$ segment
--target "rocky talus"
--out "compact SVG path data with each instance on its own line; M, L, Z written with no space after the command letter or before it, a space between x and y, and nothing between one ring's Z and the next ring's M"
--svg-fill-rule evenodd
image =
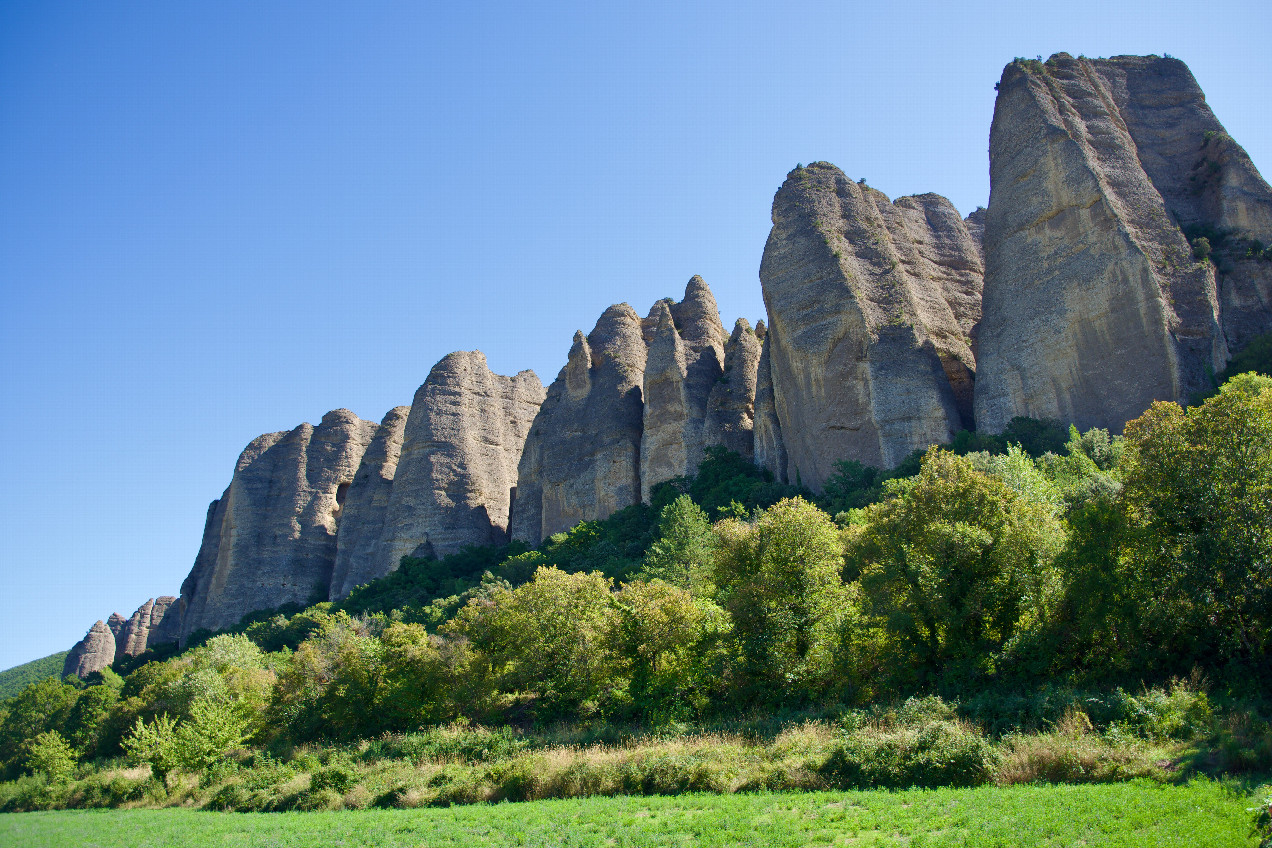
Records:
M82 678L108 667L114 661L116 648L115 635L105 621L98 620L90 629L84 638L71 649L64 662L63 677L75 676Z
M566 364L546 392L546 397L530 429L518 470L517 495L512 514L513 537L535 544L582 521L604 517L641 499L641 441L643 426L642 391L647 354L641 319L627 303L607 308L588 337L576 332Z
M544 389L532 370L509 377L492 374L481 351L453 352L438 362L417 392L404 427L400 451L387 502L380 539L366 565L377 577L397 569L401 556L446 556L468 546L505 544L509 539L509 518L518 465L526 438L544 397Z
M1229 356L1221 325L1215 265L1196 256L1182 228L1225 214L1224 222L1252 224L1267 218L1266 187L1230 141L1223 144L1228 160L1210 182L1189 179L1206 153L1206 132L1221 132L1187 69L1176 60L1137 57L1087 61L1059 53L1046 63L1017 61L1003 72L990 139L991 195L985 226L986 276L983 319L979 334L976 412L981 429L998 433L1016 416L1053 419L1117 431L1156 400L1185 400L1208 387Z
M241 454L230 484L222 498L210 505L203 543L194 567L182 586L180 606L182 638L199 629L220 630L237 623L245 613L288 603L305 604L327 596L336 558L338 523L342 506L363 455L377 428L344 409L325 414L318 427L305 423L291 431L258 436Z
M970 335L977 322L982 271L978 247L956 210L943 198L930 194L891 202L882 193L848 179L834 165L816 163L792 171L774 199L772 227L759 273L769 318L767 342L775 409L788 464L787 478L817 490L840 459L854 459L870 466L892 467L913 450L948 441L957 430L969 425L974 367Z

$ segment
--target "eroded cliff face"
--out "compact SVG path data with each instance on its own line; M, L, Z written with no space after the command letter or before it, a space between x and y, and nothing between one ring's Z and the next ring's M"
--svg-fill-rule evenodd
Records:
M510 378L492 373L481 351L451 353L436 364L416 394L403 431L401 449L385 513L381 537L370 560L377 577L396 569L402 556L445 556L469 546L507 543L512 490L517 484L517 468L530 427L544 398L544 390L535 373L525 370Z
M816 163L791 172L773 202L773 225L759 272L770 323L766 340L774 406L787 459L787 478L818 490L839 459L852 459L878 467L892 467L913 450L950 440L970 411L974 365L970 335L977 321L981 268L978 247L957 212L945 199L931 194L890 202L884 194L849 180L834 165ZM761 362L761 394L766 390Z
M605 517L641 499L641 441L643 426L642 392L647 351L638 314L626 303L607 308L588 337L576 332L566 365L551 385L530 429L518 470L517 495L512 514L513 537L533 544L583 521Z
M1176 60L1134 57L1087 61L1059 53L1046 63L1016 62L1003 72L990 140L991 196L985 228L986 272L984 315L979 334L976 415L981 430L999 433L1017 414L1118 431L1156 400L1185 401L1207 388L1228 357L1213 263L1198 261L1181 227L1213 220L1257 226L1266 219L1262 180L1233 152L1211 189L1190 178L1205 150L1205 133L1221 131L1186 68Z
M117 618L121 621L119 629L111 628L115 633L116 645L115 658L126 656L138 656L152 646L178 640L171 627L166 629L162 626L169 609L178 599L169 595L149 599L126 620L116 614L112 614L111 621Z
M703 442L706 446L721 445L751 461L754 455L755 404L761 343L755 332L745 319L739 318L725 347L724 372L711 390L708 400Z
M182 638L199 629L219 630L236 624L245 613L288 603L305 604L327 595L336 557L337 532L342 503L377 426L343 409L327 413L317 427L306 423L289 432L267 434L253 441L239 458L232 481L221 499L210 506L203 544L193 569L183 584L179 603Z
M410 407L398 406L388 412L377 428L341 505L336 556L330 587L329 598L335 600L345 597L356 587L388 573L378 550L383 534Z

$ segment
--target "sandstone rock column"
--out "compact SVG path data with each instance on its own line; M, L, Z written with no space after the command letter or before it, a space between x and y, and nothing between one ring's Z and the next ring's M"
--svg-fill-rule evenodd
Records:
M819 490L837 461L852 459L871 466L892 467L914 450L949 440L965 424L959 410L975 367L964 325L973 322L980 264L976 244L947 200L932 195L890 202L883 194L846 178L840 170L825 162L792 171L773 201L773 226L759 271L769 318L768 341L776 415L780 422L791 481Z
M975 408L979 429L999 433L1015 415L1057 419L1085 428L1104 427L1116 432L1156 400L1185 400L1209 386L1211 373L1220 369L1228 356L1219 321L1214 266L1194 260L1189 244L1138 157L1138 149L1114 90L1101 74L1102 64L1059 54L1046 63L1018 62L1007 66L1000 83L990 141L991 195L985 226L986 275L983 318L979 333Z
M396 570L402 556L445 556L469 546L502 544L507 541L512 492L517 483L517 468L528 432L545 394L535 373L525 370L510 378L491 373L481 351L451 353L436 364L416 394L403 432L401 451L394 474L381 535L373 558L380 575Z
M517 497L513 509L512 533L515 538L537 544L544 538L586 520L600 519L641 500L640 455L643 420L642 387L647 356L640 317L625 303L607 308L588 337L576 332L567 363L551 386L530 430L518 470Z

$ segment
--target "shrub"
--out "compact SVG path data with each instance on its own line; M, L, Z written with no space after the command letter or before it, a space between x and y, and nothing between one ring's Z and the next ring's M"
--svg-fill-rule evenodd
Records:
M471 763L483 762L510 757L526 749L531 741L507 726L492 730L480 726L470 728L457 725L436 727L416 733L387 735L370 743L363 755L365 760L396 759L407 759L415 762L455 760Z
M917 729L905 728L891 731L865 730L848 734L832 750L818 772L834 786L851 789L954 786L965 787L980 785L990 781L998 766L998 755L985 737L955 722L940 721L929 723Z
M316 792L326 789L330 789L342 794L351 789L356 783L356 774L348 768L336 765L318 770L311 775L310 792Z

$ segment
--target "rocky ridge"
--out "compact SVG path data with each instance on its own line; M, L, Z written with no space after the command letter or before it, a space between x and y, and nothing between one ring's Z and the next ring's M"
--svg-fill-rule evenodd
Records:
M714 298L702 278L692 277L681 300L661 299L643 320L627 303L607 308L590 334L576 333L564 367L546 391L532 372L495 376L479 351L450 354L435 366L409 406L392 409L378 426L338 409L313 426L260 436L243 451L226 494L209 506L202 545L179 599L157 598L132 615L97 622L67 658L67 674L89 674L115 659L205 628L222 629L257 608L346 596L354 587L393 571L402 556L443 556L467 545L532 542L646 499L657 482L693 472L706 447L721 443L786 481L818 490L841 458L886 467L967 427L997 433L1019 414L1117 430L1156 399L1187 401L1250 339L1272 331L1272 190L1213 115L1183 62L1155 57L1076 58L1059 53L1045 63L1016 60L1003 73L990 141L990 205L963 217L939 194L889 198L824 162L794 169L773 199L773 225L759 270L768 321L738 321L727 337Z

